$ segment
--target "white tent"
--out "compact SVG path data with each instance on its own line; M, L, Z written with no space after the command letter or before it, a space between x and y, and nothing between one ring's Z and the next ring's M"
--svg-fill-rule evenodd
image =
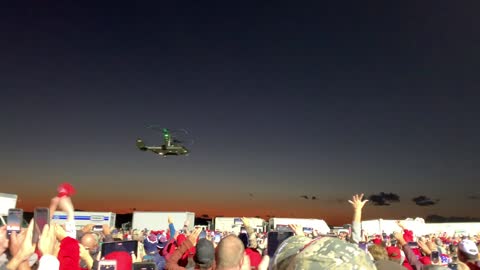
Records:
M364 231L367 235L373 235L385 233L389 235L397 231L401 231L401 228L397 225L396 220L374 219L376 220L372 220L362 221L361 226ZM418 218L412 219L413 218L408 218L404 220L403 219L403 223L408 230L412 230L415 236L419 236L423 235L428 234L428 231L425 222L422 218Z

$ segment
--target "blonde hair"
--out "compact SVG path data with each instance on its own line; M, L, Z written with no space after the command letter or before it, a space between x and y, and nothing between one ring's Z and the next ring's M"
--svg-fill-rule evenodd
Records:
M389 260L388 254L386 249L382 246L378 245L375 244L368 247L368 250L369 252L376 261L381 260Z

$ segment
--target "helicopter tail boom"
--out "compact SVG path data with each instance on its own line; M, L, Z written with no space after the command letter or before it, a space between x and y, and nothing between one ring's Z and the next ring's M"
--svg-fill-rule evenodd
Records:
M147 149L147 148L142 139L137 139L136 144L137 148L143 151L146 151Z

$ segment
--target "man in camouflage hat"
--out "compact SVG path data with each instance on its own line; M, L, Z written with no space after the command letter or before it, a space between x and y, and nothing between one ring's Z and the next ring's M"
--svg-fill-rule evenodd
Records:
M269 269L273 270L298 269L310 269L321 270L325 269L336 270L375 270L376 268L373 262L370 258L368 254L357 246L338 239L333 237L325 237L313 239L303 236L294 236L285 240L277 249L273 257L270 261Z

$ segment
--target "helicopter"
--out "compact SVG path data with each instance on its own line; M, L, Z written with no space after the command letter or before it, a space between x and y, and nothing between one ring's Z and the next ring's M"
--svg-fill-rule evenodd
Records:
M161 131L163 135L163 139L164 141L163 145L157 146L146 146L142 139L138 138L136 142L137 148L142 151L151 151L157 154L165 157L168 156L175 156L186 155L190 152L186 147L182 145L182 141L173 138L172 133L168 128L162 128Z

